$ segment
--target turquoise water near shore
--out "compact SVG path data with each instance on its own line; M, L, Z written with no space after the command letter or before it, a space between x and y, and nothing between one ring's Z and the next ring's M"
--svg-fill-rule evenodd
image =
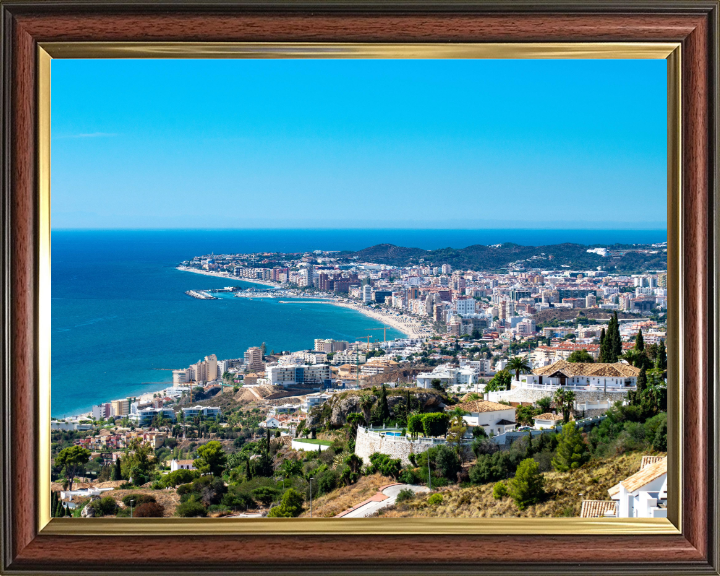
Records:
M204 253L359 249L383 242L426 248L512 241L539 244L573 241L584 243L665 241L665 231L501 231L333 230L105 231L52 231L52 414L57 417L86 411L99 402L156 389L171 381L170 369L182 368L213 352L219 359L240 357L248 347L266 343L267 351L311 349L314 338L356 339L368 334L381 337L382 331L368 331L382 324L351 310L322 303L284 305L273 299L222 298L218 300L196 300L183 294L187 290L251 284L175 270L178 262ZM401 333L388 329L388 338L402 337Z

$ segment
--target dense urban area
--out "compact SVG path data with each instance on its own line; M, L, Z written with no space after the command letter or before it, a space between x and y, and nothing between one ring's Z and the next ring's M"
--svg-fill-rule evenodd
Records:
M172 371L173 386L140 396L118 399L94 406L89 413L52 421L52 517L420 517L539 517L636 518L667 517L667 352L666 348L667 246L661 245L524 247L511 244L428 251L382 244L359 252L264 253L200 256L177 265L179 270L252 283L256 286L190 290L187 297L211 301L219 297L274 298L281 304L299 299L354 309L385 325L354 341L317 338L306 350L282 351L260 342L232 358L218 359L212 350L198 351L200 361ZM405 338L388 339L388 330L402 332Z

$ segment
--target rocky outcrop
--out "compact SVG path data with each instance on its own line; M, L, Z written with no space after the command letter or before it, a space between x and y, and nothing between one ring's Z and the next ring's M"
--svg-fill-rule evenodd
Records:
M377 405L380 393L372 394L349 393L337 395L328 401L330 413L327 417L327 408L314 410L308 417L307 427L311 428L321 426L325 417L329 418L330 426L339 427L346 423L348 414L359 413L369 416L372 411ZM414 389L410 391L411 401L411 410L426 412L439 411L444 407L443 396L436 392L420 389ZM405 414L407 399L406 391L396 392L392 389L387 389L387 396L388 407L392 418ZM371 406L367 400L363 401L364 397L370 398L372 402Z
M92 503L88 503L83 509L81 513L81 517L84 518L90 518L95 517L95 512L94 508L90 505Z

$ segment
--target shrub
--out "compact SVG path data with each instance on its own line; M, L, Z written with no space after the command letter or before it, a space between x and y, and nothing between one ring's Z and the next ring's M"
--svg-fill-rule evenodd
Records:
M412 490L408 488L409 489L404 489L399 492L396 499L396 503L401 503L408 500L414 498L415 494Z
M508 493L513 499L520 510L524 509L529 505L534 504L540 501L544 495L544 478L538 470L538 465L531 457L522 461L518 467L514 478L509 481Z
M200 477L200 472L196 470L190 470L180 469L163 476L159 482L163 488L171 487L175 487L181 484L189 483Z
M400 474L398 480L403 483L410 484L416 484L420 481L415 471L409 468L405 468Z
M506 484L503 482L497 482L493 488L493 497L496 499L501 499L507 496L508 492Z
M447 432L449 421L449 416L444 413L430 413L423 416L422 421L425 435L431 437L442 436Z
M266 486L262 486L257 488L252 491L252 495L254 499L260 502L266 506L270 505L280 494L280 490L270 487Z
M118 508L118 506L115 500L111 497L108 496L103 498L95 500L90 503L90 507L94 510L96 516L101 516L116 515Z
M137 507L134 511L134 517L163 517L164 513L164 507L156 502L153 501L144 503Z
M656 434L652 442L652 448L657 451L666 452L667 450L667 423L666 421L657 429Z
M508 454L501 452L497 452L491 455L486 455L479 457L475 465L471 467L469 473L470 481L476 484L482 484L499 481L505 479L512 472Z
M338 479L337 474L334 470L328 470L321 474L317 482L318 490L318 494L322 495L331 492L336 488Z
M443 497L441 494L437 493L432 495L428 498L427 502L428 504L433 506L441 504L443 501Z
M444 445L428 450L435 453L431 454L432 462L436 466L438 471L446 478L453 481L457 478L457 474L461 468L460 460L456 452L450 447Z
M248 493L241 492L236 489L231 489L222 497L222 504L227 507L234 510L246 510L255 504L253 499Z
M303 496L296 490L290 487L283 495L282 500L280 505L272 508L268 514L268 517L297 517L302 512Z
M206 516L206 510L204 506L199 502L192 500L188 501L180 504L177 509L176 514L181 517L202 517Z
M146 503L152 503L156 502L155 496L138 493L132 493L123 497L122 501L125 506L130 506L130 501L132 500L135 507L139 506Z
M388 455L375 452L370 457L370 462L369 473L379 473L386 476L390 476L396 478L399 476L402 465L400 459L391 459Z
M477 459L482 455L492 454L499 451L499 446L494 442L488 439L484 436L475 439L471 444L471 448Z
M408 432L414 437L424 432L423 424L423 420L422 415L418 414L413 414L408 418L407 423Z

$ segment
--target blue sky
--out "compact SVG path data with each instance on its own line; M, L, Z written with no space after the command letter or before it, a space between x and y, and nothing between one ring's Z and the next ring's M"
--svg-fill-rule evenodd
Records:
M617 61L359 60L53 60L52 69L52 228L513 228L666 228L666 63L662 60Z

